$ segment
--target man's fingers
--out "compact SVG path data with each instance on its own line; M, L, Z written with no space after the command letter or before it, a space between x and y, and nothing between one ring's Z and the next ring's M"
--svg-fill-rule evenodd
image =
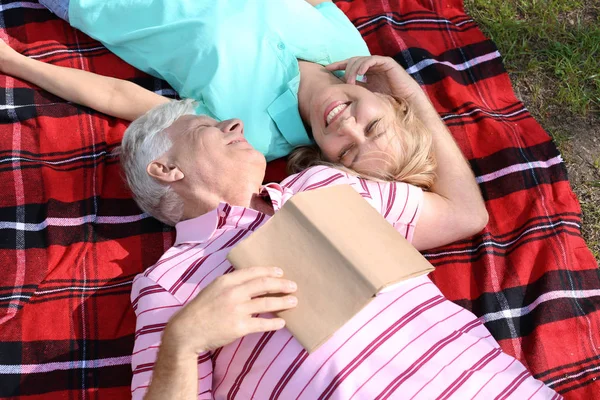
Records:
M252 298L268 294L275 294L282 293L286 294L294 292L296 289L296 283L286 279L270 277L260 277L246 282L238 288L243 296Z
M283 272L280 268L274 267L252 267L236 270L219 278L222 284L229 286L236 286L255 279L266 277L279 277L283 276Z
M243 312L251 315L254 314L261 314L286 310L295 307L297 304L297 298L293 296L273 297L275 296L266 296L264 297L254 298L243 306L244 310Z
M246 334L271 331L282 329L285 325L285 321L281 318L270 318L272 319L264 318L250 318L245 328L248 332Z

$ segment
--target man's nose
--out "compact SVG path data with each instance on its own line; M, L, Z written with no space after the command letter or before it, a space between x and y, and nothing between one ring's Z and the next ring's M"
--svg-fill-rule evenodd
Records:
M243 134L244 132L244 127L243 122L239 119L228 119L230 120L222 121L221 125L222 124L221 128L224 133L239 133Z

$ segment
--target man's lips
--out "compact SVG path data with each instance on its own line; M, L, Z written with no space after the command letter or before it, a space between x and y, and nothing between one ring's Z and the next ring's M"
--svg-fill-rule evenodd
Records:
M237 143L248 143L246 139L242 136L238 137L237 137L230 140L227 145L229 145Z

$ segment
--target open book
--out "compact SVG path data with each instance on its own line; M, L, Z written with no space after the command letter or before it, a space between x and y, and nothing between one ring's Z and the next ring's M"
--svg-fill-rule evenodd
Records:
M254 266L277 266L283 269L285 277L298 283L298 304L296 308L278 313L286 322L286 326L308 352L314 351L342 326L371 301L376 294L385 288L409 278L428 273L435 268L368 203L350 185L339 185L296 194L264 225L230 251L228 259L236 269Z

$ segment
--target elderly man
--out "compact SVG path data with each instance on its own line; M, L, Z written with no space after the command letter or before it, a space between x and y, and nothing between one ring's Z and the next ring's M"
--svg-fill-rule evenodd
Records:
M154 266L134 279L132 301L137 318L133 364L132 398L136 399L283 398L435 398L560 398L557 394L533 378L517 360L503 353L477 317L446 299L426 276L411 279L392 291L380 295L315 352L308 354L284 327L284 322L269 313L295 306L295 284L284 279L278 269L264 266L235 272L225 257L233 245L256 230L296 192L337 184L350 184L417 248L433 247L473 234L484 226L488 217L473 177L452 138L424 95L414 102L436 137L436 144L450 149L440 161L451 166L440 171L435 194L400 182L385 183L371 182L326 166L313 167L278 184L261 185L266 159L245 141L240 120L217 121L194 115L191 101L172 102L156 108L130 125L123 141L122 162L130 185L140 206L161 220L176 223L177 241Z

